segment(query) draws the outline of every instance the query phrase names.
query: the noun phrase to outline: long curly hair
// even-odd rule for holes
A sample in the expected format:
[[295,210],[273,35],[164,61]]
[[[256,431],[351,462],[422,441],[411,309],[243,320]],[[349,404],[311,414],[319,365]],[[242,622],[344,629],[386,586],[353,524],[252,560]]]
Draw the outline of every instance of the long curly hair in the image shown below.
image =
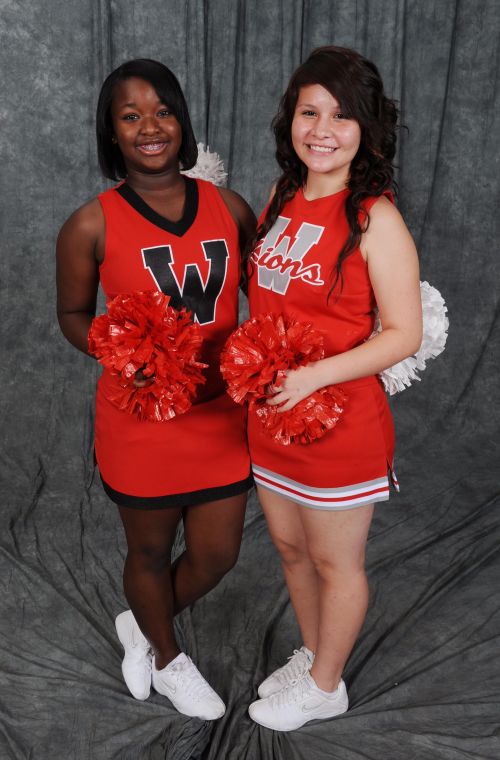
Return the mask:
[[395,102],[385,96],[382,81],[377,68],[373,63],[351,49],[333,46],[324,46],[314,50],[305,62],[296,69],[280,102],[279,109],[272,123],[276,144],[276,158],[282,172],[276,184],[275,191],[264,218],[246,249],[245,256],[247,260],[258,243],[272,227],[286,202],[292,199],[299,188],[303,186],[307,178],[307,168],[297,156],[292,143],[291,128],[300,89],[306,85],[320,84],[338,101],[343,114],[348,118],[357,121],[361,130],[360,146],[351,164],[347,187],[350,191],[345,202],[345,211],[349,227],[349,234],[342,247],[336,264],[332,271],[329,298],[339,280],[342,287],[342,264],[359,246],[362,234],[369,226],[369,215],[363,208],[363,201],[370,196],[379,196],[389,190],[395,190],[393,158],[395,154],[398,111]]

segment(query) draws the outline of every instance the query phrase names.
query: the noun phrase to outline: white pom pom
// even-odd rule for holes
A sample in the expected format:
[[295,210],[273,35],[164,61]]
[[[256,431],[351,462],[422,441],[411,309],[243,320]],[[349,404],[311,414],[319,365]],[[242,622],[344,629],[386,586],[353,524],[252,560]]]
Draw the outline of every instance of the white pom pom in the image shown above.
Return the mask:
[[195,166],[188,170],[181,172],[189,177],[201,179],[211,182],[217,186],[226,186],[227,174],[224,169],[224,165],[219,155],[215,152],[211,152],[202,143],[198,143],[198,158]]
[[425,281],[421,283],[421,292],[423,316],[423,337],[421,346],[419,350],[416,354],[417,365],[417,369],[424,370],[426,361],[431,358],[434,358],[444,351],[448,335],[449,321],[446,315],[447,309],[443,298],[438,290]]
[[[447,333],[449,326],[449,321],[446,315],[447,307],[439,291],[427,282],[420,282],[423,318],[423,336],[420,348],[414,356],[410,357],[383,371],[379,375],[387,392],[392,395],[410,386],[412,381],[419,380],[418,372],[426,369],[426,361],[437,356],[444,350],[447,338]],[[371,337],[382,330],[379,317],[377,312],[374,330]]]

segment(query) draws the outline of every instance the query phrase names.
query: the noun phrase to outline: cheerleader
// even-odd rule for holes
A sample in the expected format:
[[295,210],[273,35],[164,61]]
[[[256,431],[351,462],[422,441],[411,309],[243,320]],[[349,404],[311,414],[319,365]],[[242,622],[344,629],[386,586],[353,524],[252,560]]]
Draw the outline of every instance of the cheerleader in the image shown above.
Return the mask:
[[[117,379],[106,369],[98,382],[96,404],[95,451],[104,489],[118,507],[128,545],[124,571],[124,590],[130,608],[116,617],[117,633],[125,651],[122,668],[126,684],[136,699],[147,699],[151,684],[182,713],[206,719],[219,718],[225,711],[224,703],[199,672],[187,654],[180,651],[174,635],[173,616],[211,590],[236,561],[240,545],[247,491],[252,483],[244,411],[227,397],[218,368],[222,344],[237,324],[240,271],[240,248],[255,230],[255,219],[249,206],[235,193],[180,173],[196,164],[197,148],[184,96],[173,72],[158,62],[141,58],[123,64],[109,75],[102,86],[97,109],[97,142],[99,161],[104,176],[121,182],[74,212],[61,229],[57,246],[59,323],[66,338],[81,351],[88,353],[88,332],[95,314],[98,283],[102,285],[108,302],[118,294],[161,289],[175,308],[188,307],[204,338],[201,360],[208,365],[204,388],[189,411],[164,423],[143,421],[114,405]],[[171,552],[179,520],[184,522],[185,552],[171,565]],[[139,387],[150,381],[138,370],[134,384]]]
[[[248,708],[251,718],[262,725],[282,732],[295,729],[311,720],[329,718],[348,710],[348,698],[342,674],[364,620],[368,602],[368,588],[364,565],[366,543],[375,503],[389,499],[390,484],[398,488],[393,466],[395,429],[378,373],[418,351],[422,335],[418,261],[414,243],[392,199],[397,112],[395,103],[385,96],[377,67],[356,52],[338,47],[323,47],[314,51],[292,76],[273,124],[281,175],[260,221],[249,261],[249,299],[251,316],[278,312],[311,324],[323,334],[326,358],[287,373],[283,381],[272,388],[268,403],[285,412],[315,391],[329,385],[340,385],[348,400],[336,428],[308,445],[283,445],[264,430],[254,410],[249,413],[249,443],[254,477],[273,541],[278,551],[303,642],[286,664],[267,677],[257,690],[260,698]],[[383,330],[369,341],[377,308]]]

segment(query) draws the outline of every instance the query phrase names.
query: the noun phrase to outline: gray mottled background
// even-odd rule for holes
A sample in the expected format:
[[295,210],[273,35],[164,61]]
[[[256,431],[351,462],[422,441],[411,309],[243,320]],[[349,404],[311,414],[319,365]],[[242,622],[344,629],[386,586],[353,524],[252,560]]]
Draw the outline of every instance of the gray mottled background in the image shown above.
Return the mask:
[[[422,760],[499,759],[500,692],[498,584],[499,554],[499,299],[498,154],[499,122],[498,61],[499,3],[494,0],[186,0],[0,0],[2,93],[0,98],[2,350],[1,375],[0,690],[0,760],[272,760]],[[291,71],[314,46],[330,43],[352,46],[377,62],[390,95],[398,99],[409,132],[402,132],[399,157],[400,206],[420,248],[422,276],[443,291],[451,320],[448,349],[426,372],[422,383],[404,392],[394,403],[402,495],[377,508],[367,556],[373,598],[366,624],[346,671],[353,709],[340,719],[315,724],[283,736],[252,725],[245,712],[260,679],[299,643],[279,564],[254,499],[250,506],[240,562],[218,588],[179,619],[179,638],[229,704],[225,719],[209,725],[179,715],[158,695],[140,704],[127,695],[120,673],[121,649],[114,635],[113,618],[125,605],[120,583],[125,544],[115,509],[94,481],[91,451],[96,365],[63,341],[55,322],[54,241],[59,227],[71,211],[105,186],[98,173],[94,140],[94,110],[100,83],[111,69],[131,56],[156,57],[174,69],[185,89],[197,137],[222,154],[231,182],[260,212],[276,170],[269,124]]]

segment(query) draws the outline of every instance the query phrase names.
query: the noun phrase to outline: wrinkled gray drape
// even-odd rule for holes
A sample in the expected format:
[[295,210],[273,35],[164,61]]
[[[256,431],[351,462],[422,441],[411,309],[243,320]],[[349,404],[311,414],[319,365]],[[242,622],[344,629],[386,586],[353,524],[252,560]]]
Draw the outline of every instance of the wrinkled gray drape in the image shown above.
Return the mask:
[[[186,0],[31,0],[0,0],[2,82],[0,152],[2,254],[1,475],[0,592],[0,758],[15,760],[196,760],[362,760],[492,759],[500,757],[498,551],[499,511],[499,303],[498,150],[499,125],[498,58],[499,5],[495,0]],[[367,554],[372,599],[367,621],[345,673],[353,708],[345,716],[281,736],[255,726],[245,714],[259,681],[300,643],[277,558],[255,499],[250,505],[240,561],[216,590],[178,619],[179,639],[229,705],[225,718],[212,725],[180,716],[158,695],[141,704],[128,696],[120,674],[121,651],[112,622],[125,603],[121,587],[124,541],[117,513],[93,479],[92,450],[93,391],[97,366],[63,342],[54,319],[53,250],[57,229],[72,210],[105,186],[97,170],[93,126],[96,96],[104,75],[125,59],[138,56],[158,58],[174,69],[185,89],[197,137],[222,154],[231,183],[260,211],[276,172],[269,124],[292,69],[313,47],[327,42],[354,47],[378,63],[389,93],[399,101],[408,133],[402,131],[399,156],[400,205],[421,253],[422,277],[441,289],[448,303],[451,325],[448,348],[417,385],[396,398],[394,406],[398,432],[398,469],[403,493],[377,509]]]

